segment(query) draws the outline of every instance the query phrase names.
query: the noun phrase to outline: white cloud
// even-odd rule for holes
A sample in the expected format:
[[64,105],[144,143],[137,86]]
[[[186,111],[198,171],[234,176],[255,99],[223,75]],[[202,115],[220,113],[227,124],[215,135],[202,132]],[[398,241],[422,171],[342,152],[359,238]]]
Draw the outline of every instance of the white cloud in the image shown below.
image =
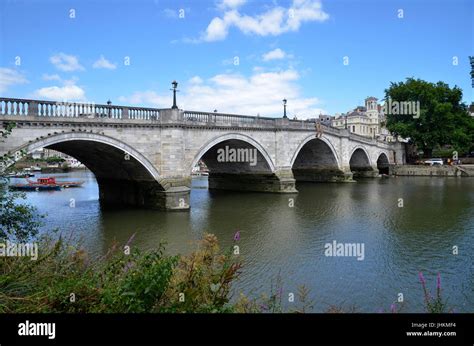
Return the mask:
[[85,101],[85,91],[80,87],[76,85],[65,85],[60,87],[58,86],[54,86],[41,88],[35,91],[35,95],[40,98],[62,101]]
[[246,0],[221,0],[217,5],[218,8],[221,9],[225,10],[226,9],[232,9],[237,8],[243,5],[248,1]]
[[28,80],[21,73],[16,70],[8,68],[0,68],[0,92],[5,92],[10,86],[15,85],[28,83]]
[[85,93],[84,89],[76,85],[77,78],[73,78],[69,80],[64,80],[60,78],[60,82],[62,82],[63,86],[54,86],[46,87],[38,89],[33,93],[33,97],[44,99],[54,100],[61,101],[86,101]]
[[160,108],[171,108],[170,102],[170,98],[168,94],[167,96],[159,95],[153,91],[147,90],[149,91],[136,92],[132,94],[132,95],[128,97],[120,96],[118,99],[120,102],[132,104],[148,105]]
[[63,80],[61,78],[58,74],[51,74],[53,75],[47,74],[43,74],[42,77],[43,80],[48,81],[59,81]]
[[222,19],[217,17],[214,17],[208,26],[206,30],[206,34],[204,38],[205,41],[217,41],[222,40],[226,38],[228,33],[228,23]]
[[279,48],[277,48],[273,50],[266,53],[262,55],[262,60],[265,61],[275,60],[279,59],[283,59],[287,56],[285,52]]
[[117,65],[109,61],[102,55],[100,55],[100,58],[96,61],[95,62],[94,61],[93,68],[100,69],[109,69],[111,70],[116,69]]
[[196,76],[192,77],[189,81],[189,83],[194,84],[199,84],[203,83],[203,82],[202,78],[198,76]]
[[[288,113],[292,118],[295,114],[301,119],[314,117],[325,110],[318,108],[319,100],[315,98],[306,98],[301,95],[300,89],[296,83],[300,77],[299,73],[292,69],[273,72],[267,72],[257,71],[248,77],[238,74],[229,73],[216,75],[204,81],[196,75],[183,85],[181,92],[178,96],[178,107],[189,110],[210,111],[216,109],[221,112],[249,115],[274,116],[281,117],[283,111],[282,98],[288,99]],[[172,101],[171,94],[160,94],[151,90],[138,91],[127,97],[120,97],[120,102],[133,104],[146,105],[161,108],[170,108]]]
[[[306,22],[315,21],[322,22],[328,19],[329,15],[322,10],[322,5],[320,0],[293,0],[292,5],[288,8],[277,6],[261,14],[252,16],[239,13],[237,7],[244,2],[237,0],[223,1],[219,7],[224,13],[220,16],[212,19],[202,36],[200,40],[209,42],[223,40],[227,37],[230,28],[235,27],[245,34],[249,35],[268,36],[276,36],[287,32],[298,31],[301,25]],[[232,6],[228,4],[224,5],[226,2],[235,5]]]
[[62,71],[68,72],[85,70],[84,69],[84,67],[80,65],[80,64],[77,57],[72,55],[68,55],[64,53],[59,53],[50,57],[50,62],[57,68]]

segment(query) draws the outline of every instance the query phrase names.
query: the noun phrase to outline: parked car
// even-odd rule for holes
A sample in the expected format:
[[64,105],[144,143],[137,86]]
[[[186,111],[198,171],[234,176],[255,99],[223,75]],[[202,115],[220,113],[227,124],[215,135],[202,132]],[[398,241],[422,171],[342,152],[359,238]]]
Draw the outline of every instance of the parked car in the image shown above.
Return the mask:
[[444,164],[442,159],[440,158],[432,158],[428,160],[423,161],[425,162],[424,163],[431,166],[438,165],[442,165]]

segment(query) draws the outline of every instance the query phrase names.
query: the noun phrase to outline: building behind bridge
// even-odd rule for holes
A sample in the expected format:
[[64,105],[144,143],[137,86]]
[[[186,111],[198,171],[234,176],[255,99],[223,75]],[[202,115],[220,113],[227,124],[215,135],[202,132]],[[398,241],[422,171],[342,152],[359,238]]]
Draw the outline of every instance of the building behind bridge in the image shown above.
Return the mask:
[[352,133],[371,138],[380,138],[390,142],[393,139],[388,130],[385,126],[386,120],[385,116],[382,111],[382,106],[377,103],[378,99],[374,97],[368,97],[365,101],[365,106],[357,106],[355,109],[344,114],[334,116],[331,120],[331,126],[341,129],[347,128]]

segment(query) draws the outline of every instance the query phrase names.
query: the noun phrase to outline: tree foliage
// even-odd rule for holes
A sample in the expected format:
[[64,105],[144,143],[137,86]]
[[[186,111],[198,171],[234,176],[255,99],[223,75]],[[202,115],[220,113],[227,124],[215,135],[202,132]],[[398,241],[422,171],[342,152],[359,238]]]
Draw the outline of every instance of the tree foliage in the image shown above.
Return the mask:
[[462,90],[457,86],[450,88],[448,84],[442,82],[432,83],[419,79],[409,78],[404,82],[392,83],[385,91],[385,98],[394,101],[404,102],[409,101],[420,102],[420,111],[418,119],[411,114],[387,114],[387,128],[392,132],[405,138],[410,138],[411,142],[430,156],[433,149],[445,145],[452,145],[454,149],[461,153],[468,151],[474,143],[474,118],[468,114],[467,107],[462,101]]
[[53,156],[48,158],[47,157],[46,162],[49,164],[59,164],[65,162],[65,159],[61,157],[57,156]]
[[[22,241],[36,235],[40,226],[41,226],[40,220],[42,216],[37,216],[37,209],[20,201],[26,197],[22,193],[10,191],[8,185],[8,179],[4,177],[0,176],[0,240],[6,239]],[[10,135],[15,126],[15,123],[4,123],[3,128],[0,132],[0,137],[5,138]],[[0,164],[4,163],[9,159],[8,155],[0,158]]]

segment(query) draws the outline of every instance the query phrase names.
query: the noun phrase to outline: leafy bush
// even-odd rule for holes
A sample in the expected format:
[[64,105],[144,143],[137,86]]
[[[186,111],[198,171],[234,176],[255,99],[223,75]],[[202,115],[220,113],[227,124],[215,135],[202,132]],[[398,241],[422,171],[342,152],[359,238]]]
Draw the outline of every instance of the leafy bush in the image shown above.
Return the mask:
[[165,256],[161,245],[156,249],[146,252],[137,249],[127,254],[115,244],[105,257],[91,261],[83,249],[67,243],[61,238],[55,242],[49,236],[38,239],[41,254],[35,262],[28,257],[0,257],[0,312],[66,312],[70,313],[111,312],[218,312],[233,311],[229,304],[231,284],[239,274],[240,264],[234,261],[230,251],[221,253],[215,236],[206,234],[196,250],[188,256]]
[[157,249],[151,252],[142,254],[139,250],[134,250],[131,255],[122,255],[116,256],[105,266],[104,270],[99,276],[101,287],[103,287],[102,298],[103,309],[114,312],[146,312],[153,311],[155,305],[163,296],[169,285],[172,274],[177,261],[177,257],[163,257],[163,249],[161,245]]
[[199,244],[197,250],[189,255],[180,257],[177,265],[174,269],[173,275],[171,281],[170,289],[166,291],[166,298],[163,302],[168,302],[169,306],[162,306],[160,310],[170,312],[228,312],[232,311],[232,307],[228,304],[231,298],[231,284],[239,276],[240,272],[241,264],[233,259],[231,248],[224,253],[221,253],[217,239],[213,234],[206,234],[203,239]]
[[0,241],[6,239],[22,241],[26,240],[36,235],[41,225],[41,219],[43,216],[37,214],[37,209],[25,203],[20,203],[19,201],[24,199],[25,195],[22,193],[9,190],[7,183],[7,179],[0,177]]

